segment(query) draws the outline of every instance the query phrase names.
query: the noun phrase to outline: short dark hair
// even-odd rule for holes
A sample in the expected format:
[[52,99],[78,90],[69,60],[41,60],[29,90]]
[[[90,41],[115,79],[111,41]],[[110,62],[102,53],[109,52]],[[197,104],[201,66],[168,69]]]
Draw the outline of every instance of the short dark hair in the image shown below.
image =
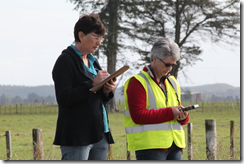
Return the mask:
[[106,29],[102,22],[101,21],[98,14],[91,13],[93,14],[85,15],[81,16],[77,22],[76,23],[74,29],[74,34],[75,42],[80,42],[80,40],[78,34],[81,31],[86,35],[92,32],[93,32],[99,35],[104,36],[105,34]]

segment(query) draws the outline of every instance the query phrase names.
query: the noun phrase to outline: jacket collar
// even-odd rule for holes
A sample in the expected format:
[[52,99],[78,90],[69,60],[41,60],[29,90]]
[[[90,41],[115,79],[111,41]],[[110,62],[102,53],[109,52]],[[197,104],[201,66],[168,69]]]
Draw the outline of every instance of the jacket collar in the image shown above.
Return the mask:
[[[63,50],[62,54],[63,53],[65,53],[69,54],[74,64],[82,74],[90,79],[94,79],[93,75],[86,69],[84,63],[83,63],[81,58],[79,56],[71,46],[68,46],[67,49]],[[96,68],[100,70],[102,69],[98,62],[96,58],[94,56],[95,60],[93,64],[94,68]]]
[[[151,70],[151,65],[146,65],[143,69],[143,71],[147,72],[154,81],[159,85],[159,84],[156,79],[152,69]],[[160,84],[164,84],[164,82],[170,75],[170,73],[166,74],[168,75],[162,77],[160,80]]]

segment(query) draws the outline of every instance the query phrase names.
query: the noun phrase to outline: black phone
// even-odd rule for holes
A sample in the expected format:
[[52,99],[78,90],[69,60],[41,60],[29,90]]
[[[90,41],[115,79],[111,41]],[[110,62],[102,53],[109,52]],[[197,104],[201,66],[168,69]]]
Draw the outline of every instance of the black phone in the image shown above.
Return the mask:
[[181,109],[178,110],[187,111],[198,108],[200,106],[197,104],[194,105]]

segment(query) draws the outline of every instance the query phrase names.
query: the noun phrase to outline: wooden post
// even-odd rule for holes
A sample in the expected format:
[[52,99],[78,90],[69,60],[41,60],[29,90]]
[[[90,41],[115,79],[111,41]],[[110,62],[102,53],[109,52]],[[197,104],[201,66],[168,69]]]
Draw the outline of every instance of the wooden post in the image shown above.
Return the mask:
[[210,160],[216,160],[216,151],[217,147],[216,140],[217,136],[216,131],[216,124],[215,120],[205,120],[206,136],[206,149],[207,159]]
[[131,157],[131,153],[132,152],[128,151],[128,143],[126,138],[126,144],[127,156],[127,160],[131,160],[132,159]]
[[21,113],[24,114],[22,107],[22,103],[21,102],[20,107]]
[[32,130],[33,142],[33,156],[34,160],[42,160],[43,156],[43,148],[42,133],[42,129],[34,129]]
[[188,123],[187,125],[188,135],[188,160],[193,160],[192,145],[192,123]]
[[[109,160],[113,160],[113,153],[112,148],[112,144],[109,144],[108,146],[108,150],[107,159]],[[110,127],[109,129],[110,133],[112,133]]]
[[6,146],[7,160],[10,160],[12,157],[12,146],[11,135],[11,131],[7,131],[5,132],[6,140]]
[[110,113],[111,111],[110,104],[107,104],[107,112]]
[[108,149],[107,159],[109,160],[113,160],[113,153],[112,148],[112,144],[107,145],[109,146]]
[[232,107],[234,114],[235,112],[235,110],[233,102],[231,102]]
[[235,128],[235,124],[234,121],[230,121],[230,126],[231,124],[230,129],[230,157],[232,160],[235,156],[235,139],[234,141],[235,137],[235,133],[234,135]]
[[202,113],[204,113],[204,103],[202,101]]

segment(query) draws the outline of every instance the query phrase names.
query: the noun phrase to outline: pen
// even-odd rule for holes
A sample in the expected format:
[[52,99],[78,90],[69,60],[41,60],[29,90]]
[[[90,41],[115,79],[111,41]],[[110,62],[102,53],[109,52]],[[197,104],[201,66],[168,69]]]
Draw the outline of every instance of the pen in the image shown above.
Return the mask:
[[96,72],[101,71],[99,69],[95,68]]

